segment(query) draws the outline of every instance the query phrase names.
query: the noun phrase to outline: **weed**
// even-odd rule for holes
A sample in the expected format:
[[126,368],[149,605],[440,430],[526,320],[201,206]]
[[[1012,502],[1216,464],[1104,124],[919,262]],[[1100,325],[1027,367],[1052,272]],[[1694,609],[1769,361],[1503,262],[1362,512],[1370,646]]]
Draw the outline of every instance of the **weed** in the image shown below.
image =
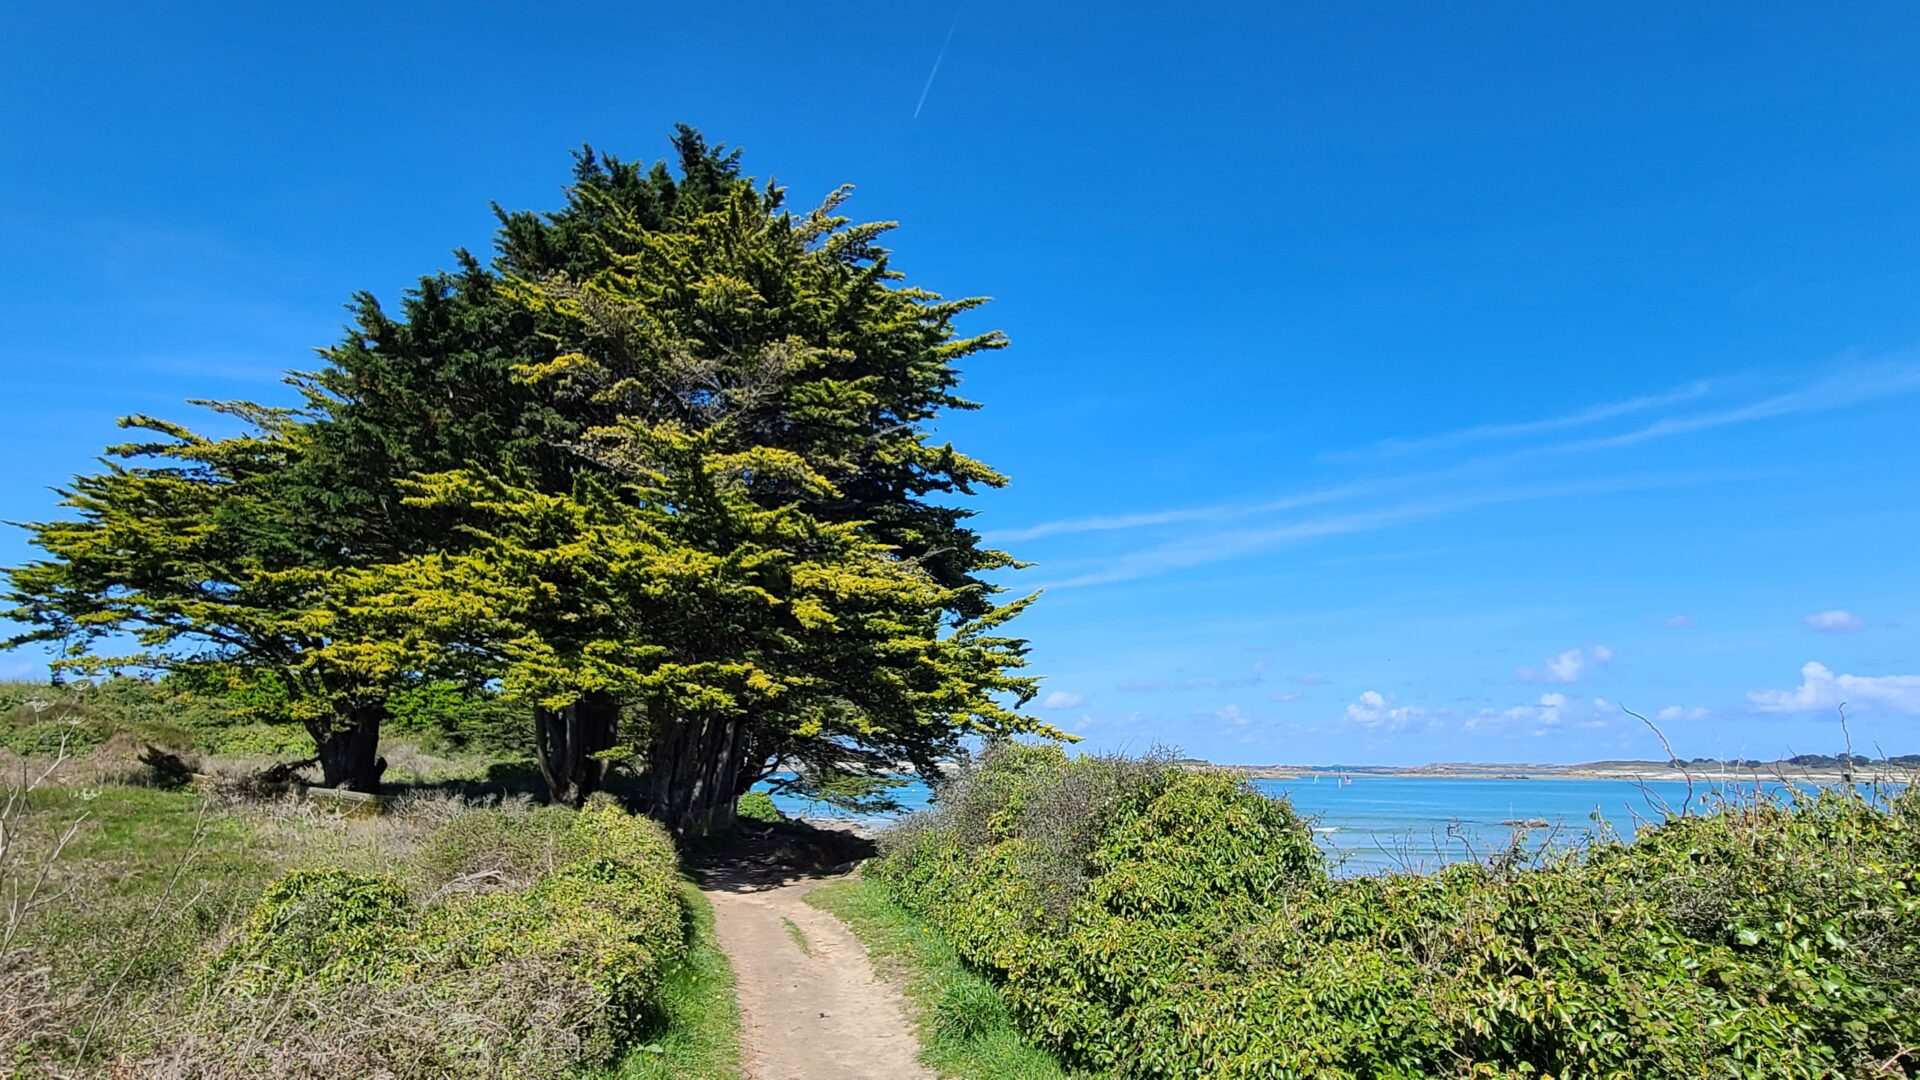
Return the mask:
[[812,953],[808,940],[803,930],[789,918],[783,917],[781,921],[788,936],[802,954],[810,957]]

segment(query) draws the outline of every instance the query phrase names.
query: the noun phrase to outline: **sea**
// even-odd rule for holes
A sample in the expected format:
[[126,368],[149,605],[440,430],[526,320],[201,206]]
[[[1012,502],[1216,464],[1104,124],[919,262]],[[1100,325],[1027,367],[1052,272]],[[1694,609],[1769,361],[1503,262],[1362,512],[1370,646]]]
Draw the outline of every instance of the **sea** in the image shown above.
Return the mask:
[[[1427,776],[1318,774],[1289,779],[1251,781],[1263,794],[1286,799],[1310,822],[1316,840],[1342,875],[1429,871],[1458,861],[1491,859],[1518,844],[1527,853],[1576,846],[1600,835],[1630,839],[1637,830],[1687,806],[1690,790],[1684,781],[1572,778],[1439,778]],[[802,799],[776,795],[775,804],[789,816],[852,816]],[[931,795],[926,785],[916,780],[894,793],[906,813],[926,809]],[[1725,788],[1699,779],[1691,792],[1694,809],[1711,796],[1752,794],[1754,783]],[[865,824],[886,825],[897,815],[863,817]],[[1778,791],[1781,784],[1760,785]]]

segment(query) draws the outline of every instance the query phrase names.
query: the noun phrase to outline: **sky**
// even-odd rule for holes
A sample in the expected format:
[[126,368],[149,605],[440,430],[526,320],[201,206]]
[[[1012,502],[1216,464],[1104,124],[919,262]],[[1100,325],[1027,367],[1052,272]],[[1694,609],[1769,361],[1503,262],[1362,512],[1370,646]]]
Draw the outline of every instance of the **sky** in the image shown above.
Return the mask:
[[[1020,624],[1044,682],[1037,713],[1100,750],[1168,744],[1214,760],[1256,763],[1544,762],[1661,755],[1648,716],[1686,757],[1838,752],[1842,701],[1856,748],[1920,753],[1920,172],[1920,7],[1910,3],[1512,3],[930,4],[102,4],[22,0],[0,16],[0,520],[48,518],[55,486],[91,463],[127,412],[193,418],[185,398],[289,399],[277,376],[336,338],[352,291],[394,300],[412,280],[490,242],[490,206],[553,208],[582,142],[628,157],[660,157],[673,122],[694,123],[804,205],[851,181],[855,216],[901,222],[891,244],[912,281],[950,294],[994,296],[967,328],[1006,330],[1013,347],[969,363],[964,391],[986,408],[942,423],[941,434],[1015,479],[974,503],[987,536],[1033,565],[1006,584],[1046,592]],[[43,674],[41,656],[0,653],[0,678]],[[0,566],[31,557],[19,529],[4,529]]]

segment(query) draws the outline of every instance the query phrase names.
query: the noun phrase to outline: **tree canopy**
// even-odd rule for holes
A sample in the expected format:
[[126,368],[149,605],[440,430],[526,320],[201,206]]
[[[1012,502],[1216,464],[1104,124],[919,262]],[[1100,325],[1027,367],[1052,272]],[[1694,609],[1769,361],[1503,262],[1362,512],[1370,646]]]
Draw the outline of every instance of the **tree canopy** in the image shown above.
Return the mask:
[[1000,333],[961,334],[954,321],[984,301],[946,298],[907,283],[880,242],[891,223],[856,224],[840,213],[848,188],[796,215],[779,187],[743,176],[739,155],[680,128],[674,166],[643,166],[583,150],[563,207],[545,214],[501,211],[492,262],[457,251],[457,271],[424,276],[392,315],[368,293],[354,297],[353,324],[317,370],[291,375],[304,407],[223,406],[253,430],[221,441],[140,417],[162,441],[115,448],[106,473],[76,479],[65,500],[80,520],[28,526],[47,558],[12,572],[11,596],[33,639],[69,641],[72,665],[108,663],[88,650],[131,630],[142,650],[120,663],[208,665],[286,682],[322,753],[348,731],[367,746],[328,768],[328,782],[378,783],[371,747],[386,698],[407,684],[450,677],[498,689],[532,708],[530,740],[558,800],[579,803],[616,759],[638,761],[648,808],[673,828],[697,832],[727,826],[738,793],[778,770],[819,786],[875,779],[908,764],[931,770],[970,733],[1055,732],[1020,712],[1036,682],[1021,674],[1026,644],[1003,629],[1032,599],[1005,601],[987,575],[1017,564],[982,542],[956,500],[1006,478],[931,434],[943,412],[977,407],[957,394],[960,360],[1007,344]]

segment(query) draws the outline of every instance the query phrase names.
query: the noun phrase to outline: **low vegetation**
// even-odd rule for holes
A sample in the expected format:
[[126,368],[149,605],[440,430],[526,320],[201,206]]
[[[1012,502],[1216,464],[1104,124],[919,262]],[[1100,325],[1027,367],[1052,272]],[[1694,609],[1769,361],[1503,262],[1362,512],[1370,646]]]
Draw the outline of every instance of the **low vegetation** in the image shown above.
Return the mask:
[[992,978],[1019,1028],[1072,1067],[1118,1076],[1239,1077],[1366,1076],[1896,1077],[1920,1072],[1920,795],[1869,801],[1849,791],[1725,797],[1706,811],[1643,830],[1631,844],[1606,839],[1535,863],[1515,855],[1426,875],[1334,878],[1295,813],[1227,776],[1176,769],[1169,759],[1067,758],[1056,749],[1001,745],[948,786],[937,809],[898,828],[867,876],[904,909],[936,928],[963,961]]
[[945,937],[895,903],[875,878],[853,876],[810,892],[806,901],[839,917],[860,937],[877,966],[904,987],[924,1049],[921,1059],[942,1076],[1002,1080],[1056,1080],[1067,1075],[1051,1055],[1037,1047],[1018,1027],[997,986],[980,971],[966,963]]
[[731,974],[711,939],[711,913],[679,875],[676,853],[663,828],[600,797],[578,813],[516,797],[474,800],[447,793],[403,793],[378,818],[345,818],[298,801],[161,789],[153,768],[113,756],[115,733],[85,758],[6,758],[11,776],[0,835],[0,885],[6,921],[0,940],[0,1064],[18,1076],[733,1076],[737,1070]]

